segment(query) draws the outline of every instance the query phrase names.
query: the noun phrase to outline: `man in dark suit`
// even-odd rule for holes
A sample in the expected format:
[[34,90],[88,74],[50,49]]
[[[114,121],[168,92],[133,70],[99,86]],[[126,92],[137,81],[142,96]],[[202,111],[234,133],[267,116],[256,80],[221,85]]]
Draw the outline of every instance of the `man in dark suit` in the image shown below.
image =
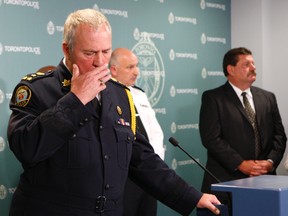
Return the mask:
[[[259,88],[251,86],[256,79],[256,69],[251,51],[245,48],[241,47],[232,49],[225,54],[223,61],[223,69],[228,81],[223,85],[217,88],[203,92],[200,114],[200,121],[199,125],[202,142],[207,151],[207,162],[206,167],[221,181],[228,181],[253,176],[257,176],[265,174],[276,174],[276,169],[282,159],[286,144],[286,136],[277,105],[276,98],[274,94]],[[211,184],[217,181],[205,173],[202,186],[202,192],[211,192]],[[254,115],[255,123],[249,119],[250,114],[246,112],[243,100],[242,92],[245,92]],[[224,204],[229,202],[228,194],[213,193],[217,195]]]
[[112,79],[107,66],[111,56],[112,38],[111,26],[105,16],[97,10],[85,9],[73,12],[69,15],[64,25],[64,37],[62,45],[64,56],[55,70],[51,70],[45,73],[37,72],[26,76],[16,85],[10,105],[12,111],[9,123],[8,132],[9,146],[24,168],[17,188],[13,196],[9,216],[16,216],[28,215],[33,216],[118,216],[123,215],[123,192],[128,173],[139,186],[170,207],[183,215],[187,215],[196,207],[207,208],[219,215],[219,210],[212,204],[219,204],[218,199],[213,195],[202,193],[190,186],[165,164],[158,155],[154,153],[153,148],[143,136],[137,132],[135,110],[131,94],[129,88]]

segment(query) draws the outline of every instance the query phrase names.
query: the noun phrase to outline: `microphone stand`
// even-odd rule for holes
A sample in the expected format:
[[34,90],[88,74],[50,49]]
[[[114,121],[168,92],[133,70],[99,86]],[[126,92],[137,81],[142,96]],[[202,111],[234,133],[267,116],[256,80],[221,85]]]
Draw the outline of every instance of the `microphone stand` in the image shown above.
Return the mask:
[[[178,141],[175,138],[171,137],[170,136],[169,141],[173,146],[180,148],[189,158],[190,158],[199,166],[213,178],[217,183],[221,183],[221,181],[206,168],[200,163],[191,155],[184,149],[180,146]],[[226,213],[232,216],[232,198],[230,193],[227,193],[229,202],[230,202],[231,208],[231,210],[228,206],[229,212],[230,213]],[[217,205],[219,209],[220,208],[224,208],[222,203],[221,205]],[[205,212],[204,214],[206,214]]]
[[222,182],[221,181],[207,169],[200,163],[191,155],[184,149],[180,146],[177,140],[172,137],[170,137],[169,140],[170,143],[174,145],[174,146],[179,148],[189,157],[199,166],[206,172],[218,183]]

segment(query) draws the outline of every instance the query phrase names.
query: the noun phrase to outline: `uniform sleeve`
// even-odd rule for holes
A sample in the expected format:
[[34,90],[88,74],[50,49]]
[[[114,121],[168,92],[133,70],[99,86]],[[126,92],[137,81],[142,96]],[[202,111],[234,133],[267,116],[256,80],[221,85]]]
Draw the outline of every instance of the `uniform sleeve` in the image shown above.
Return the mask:
[[73,93],[69,93],[57,101],[55,105],[49,108],[44,106],[41,102],[42,98],[37,98],[37,93],[32,91],[34,93],[29,102],[26,106],[19,106],[16,102],[15,93],[14,93],[10,103],[10,109],[13,110],[9,120],[8,131],[8,138],[10,147],[19,161],[25,166],[32,166],[38,162],[47,159],[65,144],[65,140],[73,135],[79,128],[79,123],[83,123],[89,121],[90,115],[87,111],[84,106]]
[[197,205],[199,201],[203,194],[193,187],[189,185],[171,169],[165,163],[157,154],[153,153],[152,147],[141,135],[137,135],[136,141],[133,145],[133,152],[131,162],[129,169],[129,177],[137,184],[157,199],[174,210],[178,212],[182,215],[189,215]]

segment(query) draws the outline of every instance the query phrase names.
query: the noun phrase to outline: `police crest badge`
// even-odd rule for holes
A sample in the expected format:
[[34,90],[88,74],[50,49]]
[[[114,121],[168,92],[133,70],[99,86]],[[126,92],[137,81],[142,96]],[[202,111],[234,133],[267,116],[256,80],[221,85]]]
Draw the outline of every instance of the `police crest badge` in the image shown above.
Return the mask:
[[15,105],[19,106],[24,107],[29,103],[31,96],[31,91],[28,87],[23,85],[24,86],[20,86],[16,91],[15,96]]

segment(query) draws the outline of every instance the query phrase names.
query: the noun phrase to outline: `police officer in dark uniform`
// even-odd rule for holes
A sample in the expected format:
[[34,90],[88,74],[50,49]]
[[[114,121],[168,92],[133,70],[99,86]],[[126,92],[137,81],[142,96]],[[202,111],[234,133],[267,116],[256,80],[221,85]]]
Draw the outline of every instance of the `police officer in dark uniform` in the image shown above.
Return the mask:
[[10,147],[24,168],[18,187],[13,196],[10,211],[10,216],[61,216],[90,216],[94,215],[111,216],[122,216],[122,198],[125,183],[128,173],[139,186],[162,202],[183,215],[188,215],[195,207],[208,208],[216,214],[220,211],[212,204],[219,204],[218,199],[213,195],[201,193],[186,183],[160,159],[151,146],[141,134],[137,133],[136,128],[135,110],[132,98],[128,88],[111,79],[107,65],[111,56],[112,42],[111,27],[104,15],[94,9],[83,9],[69,15],[64,26],[64,37],[62,47],[65,56],[55,70],[44,73],[40,72],[25,76],[15,88],[10,105],[12,112],[9,123],[8,136]]

